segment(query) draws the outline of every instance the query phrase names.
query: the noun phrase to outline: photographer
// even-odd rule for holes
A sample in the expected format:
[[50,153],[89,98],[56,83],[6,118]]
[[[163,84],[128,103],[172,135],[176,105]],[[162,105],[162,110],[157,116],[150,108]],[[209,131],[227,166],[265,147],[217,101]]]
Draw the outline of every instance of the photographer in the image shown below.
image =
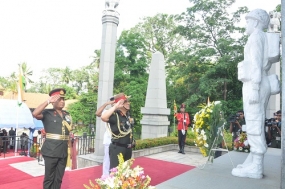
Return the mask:
[[272,123],[269,127],[268,132],[268,136],[271,141],[271,143],[270,147],[275,148],[279,148],[280,150],[281,146],[281,110],[280,110],[278,111],[277,111],[275,115],[276,115],[277,118],[274,123],[273,121]]
[[242,131],[242,125],[246,124],[245,123],[244,114],[243,110],[239,110],[235,115],[231,116],[230,121],[229,119],[230,123],[230,131],[232,134],[232,141],[234,144],[234,140],[239,136]]

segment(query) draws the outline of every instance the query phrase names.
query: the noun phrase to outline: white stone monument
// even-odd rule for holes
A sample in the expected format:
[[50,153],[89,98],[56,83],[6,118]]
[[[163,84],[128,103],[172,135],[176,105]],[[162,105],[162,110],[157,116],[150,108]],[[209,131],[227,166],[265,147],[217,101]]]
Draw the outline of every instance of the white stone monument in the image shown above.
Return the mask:
[[[276,74],[280,79],[280,30],[279,32],[280,27],[280,23],[281,13],[276,12],[274,11],[270,11],[269,13],[270,17],[270,21],[267,32],[267,38],[271,45],[269,45],[269,54],[271,54],[270,58],[269,56],[269,61],[272,63],[276,63],[278,64],[273,64],[271,68],[268,73],[269,74]],[[272,118],[274,113],[279,110],[280,110],[281,101],[280,100],[280,95],[278,92],[278,94],[271,96],[269,100],[266,112],[266,118]]]
[[[119,22],[119,13],[115,10],[119,3],[119,0],[106,0],[105,5],[105,10],[103,11],[102,22],[103,25],[102,30],[101,53],[100,58],[99,81],[98,91],[97,108],[101,107],[105,102],[109,101],[109,99],[113,94],[114,73],[115,55],[117,39],[117,29]],[[95,153],[95,161],[102,162],[104,154],[104,149],[103,140],[105,129],[104,122],[101,121],[101,118],[97,117],[96,122],[96,130]]]
[[256,9],[246,14],[246,32],[249,36],[249,37],[244,49],[244,60],[238,64],[238,79],[243,82],[243,104],[246,123],[246,129],[248,140],[250,147],[250,153],[244,163],[239,165],[232,170],[232,175],[240,177],[246,177],[259,179],[263,177],[263,159],[267,149],[266,141],[265,139],[264,124],[266,109],[270,95],[273,94],[277,94],[280,90],[279,85],[279,81],[276,75],[267,75],[272,63],[270,50],[271,42],[267,40],[267,35],[262,31],[267,28],[269,24],[270,18],[266,11],[260,9]]
[[269,13],[270,17],[270,21],[268,27],[268,32],[275,32],[279,33],[280,29],[280,23],[281,13],[279,12],[274,11],[270,11]]
[[147,94],[146,96],[145,107],[141,108],[141,112],[143,115],[141,122],[142,126],[142,132],[141,139],[151,138],[166,137],[168,132],[168,127],[170,123],[167,116],[170,115],[170,110],[167,106],[166,91],[166,86],[165,77],[166,79],[165,70],[165,63],[163,53],[157,52],[152,55],[152,59],[150,68],[150,72],[148,82]]

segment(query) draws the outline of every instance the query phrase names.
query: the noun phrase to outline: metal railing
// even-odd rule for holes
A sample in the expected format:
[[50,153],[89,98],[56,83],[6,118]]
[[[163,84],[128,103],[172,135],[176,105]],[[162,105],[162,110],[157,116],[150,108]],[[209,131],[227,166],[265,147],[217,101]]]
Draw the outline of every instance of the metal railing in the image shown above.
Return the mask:
[[[37,158],[39,162],[40,160],[41,162],[42,158],[40,150],[44,140],[42,138],[38,140],[38,143],[32,140],[27,136],[24,138],[20,136],[10,137],[12,136],[0,136],[0,150],[1,156],[5,158],[7,155],[7,153],[17,152],[20,155],[28,156]],[[69,139],[71,140],[73,145],[73,149],[76,150],[76,155],[83,155],[90,154],[95,152],[95,135],[89,135],[83,134],[83,136],[77,136],[73,138]]]
[[39,145],[32,140],[27,137],[29,136],[0,136],[0,150],[1,156],[6,157],[8,153],[15,153],[21,155],[27,156],[30,155],[31,151],[33,153],[37,153],[36,147]]
[[74,141],[77,141],[72,143],[76,145],[77,152],[77,155],[83,155],[90,154],[95,152],[95,135],[87,135],[83,134],[83,136],[79,136],[75,137]]

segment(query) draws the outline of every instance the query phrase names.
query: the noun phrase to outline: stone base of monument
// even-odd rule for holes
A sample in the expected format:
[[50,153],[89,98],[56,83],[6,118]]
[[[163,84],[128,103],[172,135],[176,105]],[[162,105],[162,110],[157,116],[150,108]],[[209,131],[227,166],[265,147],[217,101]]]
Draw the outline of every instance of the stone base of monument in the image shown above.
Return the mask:
[[103,163],[103,156],[96,156],[94,153],[92,154],[81,155],[77,157],[77,169],[89,167],[93,166],[100,165]]
[[[155,147],[138,150],[133,151],[133,158],[137,158],[142,156],[146,156],[150,155],[164,152],[169,151],[177,150],[177,153],[179,149],[177,144],[168,144],[170,145],[166,145]],[[81,155],[77,157],[78,161],[78,165],[77,168],[91,167],[92,166],[101,165],[103,161],[103,156],[95,156],[95,154],[88,154],[86,155]],[[186,154],[191,152],[192,153],[200,153],[200,152],[199,148],[192,146],[185,146],[184,150]]]

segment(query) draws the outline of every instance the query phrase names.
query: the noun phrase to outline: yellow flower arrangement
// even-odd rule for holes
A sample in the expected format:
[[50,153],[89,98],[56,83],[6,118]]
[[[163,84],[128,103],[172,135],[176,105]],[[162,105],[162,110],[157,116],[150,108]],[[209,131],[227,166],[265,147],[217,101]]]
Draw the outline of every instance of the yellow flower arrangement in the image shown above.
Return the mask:
[[221,104],[213,102],[207,105],[201,105],[201,110],[195,114],[194,119],[194,125],[193,129],[195,137],[194,141],[196,146],[199,147],[201,153],[205,157],[209,155],[209,152],[212,145],[213,141],[216,136],[217,131],[218,127],[222,125],[223,118],[221,115]]

